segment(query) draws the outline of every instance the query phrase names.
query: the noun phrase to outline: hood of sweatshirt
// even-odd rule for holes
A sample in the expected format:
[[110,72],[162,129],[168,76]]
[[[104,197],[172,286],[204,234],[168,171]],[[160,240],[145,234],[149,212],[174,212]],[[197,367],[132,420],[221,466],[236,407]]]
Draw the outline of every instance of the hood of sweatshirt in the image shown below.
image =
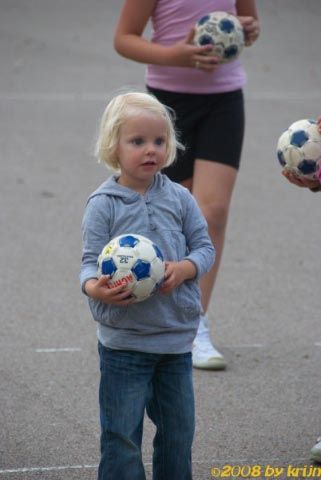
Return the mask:
[[[135,203],[142,196],[140,193],[136,192],[129,188],[121,185],[117,182],[118,176],[116,175],[112,175],[93,192],[90,196],[88,200],[98,195],[109,195],[122,198],[123,202],[127,204]],[[147,200],[156,196],[160,194],[164,195],[164,189],[170,180],[164,175],[158,172],[155,176],[153,182],[144,194],[143,197]]]

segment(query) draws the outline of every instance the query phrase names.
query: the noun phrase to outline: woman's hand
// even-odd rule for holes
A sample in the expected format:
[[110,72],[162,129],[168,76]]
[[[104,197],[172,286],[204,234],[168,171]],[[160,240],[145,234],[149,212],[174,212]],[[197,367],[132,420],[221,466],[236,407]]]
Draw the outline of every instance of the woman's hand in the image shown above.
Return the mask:
[[260,33],[260,24],[258,20],[253,17],[249,16],[238,16],[238,18],[244,30],[245,41],[245,45],[247,46],[251,46],[257,39]]
[[289,182],[297,186],[301,187],[308,188],[313,191],[317,191],[321,189],[321,185],[319,181],[317,180],[308,179],[304,177],[296,175],[295,173],[285,169],[283,169],[282,174]]
[[197,46],[192,43],[195,32],[194,27],[184,40],[168,47],[168,65],[184,67],[192,67],[209,72],[213,72],[219,64],[219,58],[208,54],[212,51],[212,45]]
[[104,275],[97,279],[89,279],[85,284],[85,291],[88,296],[96,300],[100,300],[104,303],[119,306],[127,306],[135,301],[131,295],[132,291],[128,289],[126,285],[122,285],[114,287],[110,287],[109,283],[110,277],[109,275]]

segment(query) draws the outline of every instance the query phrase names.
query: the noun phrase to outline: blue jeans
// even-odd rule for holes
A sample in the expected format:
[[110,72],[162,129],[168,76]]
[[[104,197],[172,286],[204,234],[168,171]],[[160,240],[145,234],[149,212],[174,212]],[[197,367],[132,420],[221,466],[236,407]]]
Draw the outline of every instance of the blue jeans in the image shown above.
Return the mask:
[[145,407],[148,415],[157,428],[153,443],[153,480],[192,480],[191,451],[195,425],[191,354],[156,354],[131,351],[111,350],[98,343],[101,376],[99,394],[101,429],[101,458],[98,474],[98,480],[146,480],[141,451]]

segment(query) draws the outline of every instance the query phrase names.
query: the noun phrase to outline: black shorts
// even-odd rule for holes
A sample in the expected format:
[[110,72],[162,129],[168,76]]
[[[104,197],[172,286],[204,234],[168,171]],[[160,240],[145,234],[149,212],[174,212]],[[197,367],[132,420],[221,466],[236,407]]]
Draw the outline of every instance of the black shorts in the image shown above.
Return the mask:
[[199,94],[179,93],[156,89],[147,86],[148,91],[154,95],[160,102],[174,110],[176,116],[175,127],[180,140],[187,149],[183,152],[179,151],[176,161],[162,172],[166,174],[174,181],[179,182],[192,177],[195,159],[202,159],[228,165],[236,169],[239,167],[243,141],[245,119],[243,94],[242,89],[230,92],[213,94]]

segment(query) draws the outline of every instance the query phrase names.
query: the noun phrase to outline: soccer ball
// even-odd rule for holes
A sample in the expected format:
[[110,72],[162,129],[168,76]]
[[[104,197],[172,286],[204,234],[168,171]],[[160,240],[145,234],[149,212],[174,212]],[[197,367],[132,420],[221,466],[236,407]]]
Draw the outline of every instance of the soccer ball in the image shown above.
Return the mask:
[[316,179],[316,173],[321,166],[321,136],[314,120],[306,119],[296,121],[290,125],[288,129],[282,133],[278,141],[277,148],[277,154],[279,162],[282,167],[294,173],[298,176],[303,176],[310,179]]
[[123,285],[131,289],[136,303],[146,299],[156,292],[164,277],[165,269],[165,265],[163,255],[159,247],[146,237],[135,234],[123,234],[113,239],[103,248],[98,260],[98,278],[102,275],[110,275],[111,277],[107,285],[111,288],[116,286]]
[[224,12],[212,12],[199,19],[195,26],[195,33],[193,41],[196,45],[201,46],[211,44],[213,49],[207,54],[216,56],[220,59],[220,63],[226,63],[234,60],[239,56],[243,49],[245,40],[244,39],[244,33],[242,25],[234,15]]

